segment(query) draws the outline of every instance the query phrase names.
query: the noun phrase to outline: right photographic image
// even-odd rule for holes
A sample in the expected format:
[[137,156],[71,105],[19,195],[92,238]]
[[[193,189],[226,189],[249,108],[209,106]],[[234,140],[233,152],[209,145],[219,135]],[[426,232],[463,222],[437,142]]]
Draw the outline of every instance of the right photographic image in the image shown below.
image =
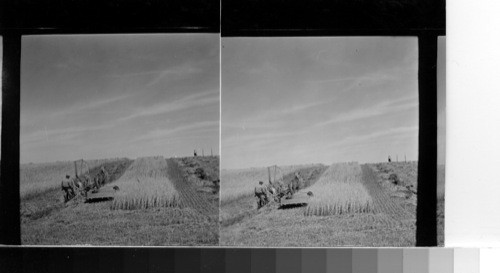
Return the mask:
[[[221,107],[220,246],[284,247],[381,246],[407,247],[416,245],[416,220],[419,137],[418,54],[418,38],[412,37],[223,37],[221,44]],[[439,168],[443,173],[438,191],[438,232],[441,236],[439,244],[443,245],[444,201],[444,94],[439,96]],[[438,93],[444,89],[444,84],[438,84]],[[438,81],[443,78],[445,73],[438,72]]]

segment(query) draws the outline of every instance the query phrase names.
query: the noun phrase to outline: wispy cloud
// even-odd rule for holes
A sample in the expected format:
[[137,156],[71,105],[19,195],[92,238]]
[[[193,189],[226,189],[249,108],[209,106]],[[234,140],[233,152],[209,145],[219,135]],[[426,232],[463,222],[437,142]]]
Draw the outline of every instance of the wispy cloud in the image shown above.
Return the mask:
[[306,82],[311,83],[320,83],[318,84],[326,83],[343,82],[348,81],[352,81],[356,84],[369,81],[371,82],[378,81],[376,82],[387,81],[397,79],[396,75],[393,73],[398,72],[391,69],[387,69],[384,71],[379,71],[367,74],[361,76],[357,76],[337,78],[315,79],[306,80]]
[[138,96],[139,92],[135,93],[121,94],[111,97],[106,98],[102,98],[90,102],[82,103],[77,104],[68,108],[56,111],[45,115],[46,116],[34,117],[35,118],[30,117],[30,120],[22,120],[22,124],[27,124],[32,123],[34,124],[39,122],[38,118],[42,118],[45,120],[49,120],[59,118],[67,118],[79,113],[92,111],[95,110],[110,106],[112,104],[127,100]]
[[127,72],[116,74],[111,74],[107,77],[114,78],[119,78],[142,77],[147,77],[146,80],[145,86],[148,87],[155,85],[160,82],[160,81],[169,77],[177,79],[180,77],[187,76],[198,73],[203,72],[203,69],[197,66],[197,63],[184,63],[179,65],[163,69],[157,69],[144,71],[132,72]]
[[21,143],[25,144],[37,143],[43,141],[49,142],[47,141],[59,141],[68,140],[77,136],[84,132],[94,131],[109,128],[109,125],[100,125],[98,126],[78,126],[65,128],[55,129],[48,129],[46,128],[42,130],[38,130],[32,133],[28,134],[21,134]]
[[383,137],[390,136],[395,136],[403,134],[412,133],[418,132],[418,126],[405,126],[403,127],[390,128],[383,130],[376,131],[368,134],[360,135],[350,136],[338,141],[332,142],[331,146],[341,146],[346,147],[350,144],[359,143],[368,143],[373,140]]
[[80,105],[77,106],[71,109],[70,108],[70,112],[75,112],[92,110],[95,109],[110,105],[111,104],[116,102],[125,100],[136,96],[140,93],[138,92],[136,93],[122,94],[112,97],[97,100],[86,104]]
[[120,119],[119,121],[124,121],[141,117],[145,117],[150,116],[168,113],[191,108],[196,107],[211,105],[219,102],[218,90],[213,90],[211,91],[194,94],[173,101],[169,101],[151,106],[146,107],[137,109],[131,114]]
[[244,135],[234,134],[227,136],[223,138],[224,144],[223,142],[224,147],[239,146],[243,144],[247,145],[249,143],[258,140],[262,140],[271,141],[277,139],[282,139],[288,137],[296,136],[304,132],[298,130],[293,132],[281,132],[277,131],[275,132],[245,133]]
[[[366,134],[360,134],[347,136],[336,140],[332,139],[327,142],[306,143],[302,143],[294,145],[293,152],[299,155],[311,155],[313,158],[319,152],[323,152],[332,149],[349,149],[353,146],[360,145],[360,144],[369,146],[376,142],[385,141],[382,139],[391,139],[391,140],[404,138],[407,135],[415,136],[418,131],[418,126],[402,126],[404,127],[389,128],[382,130],[380,130]],[[283,146],[290,145],[289,143],[284,142]]]
[[156,84],[162,80],[169,77],[179,78],[181,76],[186,76],[200,72],[201,71],[203,71],[199,68],[189,64],[185,64],[183,65],[171,68],[158,72],[156,76],[145,85],[148,86],[152,86]]
[[283,119],[284,117],[303,113],[308,110],[324,105],[328,104],[335,100],[334,95],[331,98],[319,101],[310,102],[306,102],[286,108],[278,110],[279,109],[271,109],[265,112],[262,112],[241,120],[237,122],[233,121],[223,122],[221,127],[229,129],[236,129],[248,130],[257,129],[268,129],[280,127],[286,120]]
[[202,121],[204,122],[199,122],[187,125],[180,126],[170,129],[159,129],[153,130],[130,141],[133,142],[151,140],[160,139],[164,139],[171,136],[178,134],[182,134],[182,133],[205,129],[212,130],[218,130],[219,126],[219,121]]
[[317,124],[317,126],[323,126],[332,124],[336,123],[354,121],[362,119],[370,118],[387,114],[391,113],[395,113],[412,109],[418,108],[418,102],[416,97],[406,97],[397,99],[385,101],[368,107],[360,107],[356,109],[349,111],[345,113],[332,115],[332,116],[329,120],[323,121]]

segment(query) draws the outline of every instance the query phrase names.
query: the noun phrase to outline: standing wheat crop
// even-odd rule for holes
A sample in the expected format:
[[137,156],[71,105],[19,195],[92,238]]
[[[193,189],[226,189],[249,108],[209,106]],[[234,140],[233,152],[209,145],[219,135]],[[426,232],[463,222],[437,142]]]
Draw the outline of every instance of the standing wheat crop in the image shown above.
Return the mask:
[[179,196],[174,186],[167,177],[167,165],[166,160],[162,157],[148,157],[144,158],[139,158],[131,165],[120,179],[115,183],[120,189],[111,206],[112,209],[123,209],[127,210],[138,209],[145,209],[155,207],[176,207],[180,206],[180,201]]
[[314,198],[309,204],[305,212],[306,215],[319,215],[317,216],[351,213],[361,213],[373,211],[373,202],[371,197],[361,182],[362,177],[361,168],[358,163],[341,163],[330,166],[315,184],[307,190],[314,192]]

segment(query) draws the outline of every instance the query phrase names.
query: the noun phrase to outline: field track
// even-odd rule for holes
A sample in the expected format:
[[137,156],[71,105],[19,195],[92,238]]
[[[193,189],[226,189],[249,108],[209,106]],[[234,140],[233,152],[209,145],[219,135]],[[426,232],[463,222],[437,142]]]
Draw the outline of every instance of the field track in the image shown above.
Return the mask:
[[378,184],[376,175],[368,165],[362,165],[362,180],[364,185],[373,199],[374,211],[376,213],[381,213],[386,215],[388,217],[380,217],[373,215],[373,220],[381,221],[391,227],[405,225],[409,224],[414,225],[414,224],[407,221],[403,221],[401,220],[415,218],[401,206],[391,199],[390,195],[384,190],[380,184]]
[[171,159],[167,159],[168,174],[176,189],[179,194],[181,201],[183,207],[190,207],[196,210],[202,214],[209,216],[213,215],[218,217],[218,208],[213,205],[201,194],[196,191],[195,185],[192,185],[190,181],[183,176],[183,172],[178,164],[175,160]]

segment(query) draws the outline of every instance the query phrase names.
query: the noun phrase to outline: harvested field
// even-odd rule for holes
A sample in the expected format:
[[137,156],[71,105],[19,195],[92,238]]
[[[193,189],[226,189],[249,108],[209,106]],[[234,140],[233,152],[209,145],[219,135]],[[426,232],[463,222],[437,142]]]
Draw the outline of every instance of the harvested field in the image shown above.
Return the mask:
[[172,158],[177,163],[179,168],[183,170],[183,177],[188,183],[195,187],[197,193],[204,196],[213,206],[219,207],[220,178],[219,177],[219,156],[199,156],[195,157]]
[[217,204],[211,203],[206,197],[206,196],[196,191],[196,185],[185,176],[185,173],[178,163],[175,159],[167,159],[168,171],[169,177],[172,182],[174,187],[178,193],[180,202],[183,206],[192,208],[204,215],[215,217],[218,215],[218,208]]
[[392,183],[396,185],[410,188],[416,192],[417,188],[418,162],[414,161],[409,162],[394,162],[388,163],[388,162],[372,164],[379,170],[377,171],[381,173],[381,177],[388,180]]
[[[408,199],[398,191],[388,179],[391,173],[380,170],[377,166],[384,166],[384,163],[359,165],[354,163],[348,163],[331,165],[314,184],[300,191],[312,191],[314,196],[306,207],[298,207],[283,209],[278,209],[278,205],[272,203],[257,211],[254,205],[252,210],[244,210],[257,200],[249,196],[232,201],[221,207],[221,218],[220,245],[225,246],[286,247],[312,247],[357,246],[380,247],[386,246],[399,247],[415,246],[416,224],[415,208],[411,202],[413,197]],[[347,208],[333,210],[330,204],[336,202],[343,203],[343,199],[354,200],[359,203],[368,201],[370,208],[364,211]],[[408,162],[408,166],[394,167],[386,166],[399,177],[411,177],[412,173],[416,172],[417,164]],[[407,184],[416,183],[416,175],[414,181],[408,180]],[[339,187],[335,190],[327,191],[331,187]],[[400,186],[403,190],[408,191],[406,187]],[[341,191],[340,197],[335,197]]]
[[[50,191],[60,188],[60,183],[65,177],[65,175],[69,175],[74,176],[75,170],[73,161],[63,161],[61,162],[57,162],[33,164],[21,164],[20,169],[20,195],[21,199],[29,199]],[[116,158],[114,159],[88,160],[87,162],[92,174],[92,169],[98,169],[98,167],[107,163],[111,163],[127,160],[123,158]]]
[[368,213],[358,214],[347,214],[316,217],[304,216],[304,208],[298,208],[282,210],[268,208],[229,226],[221,226],[221,246],[283,247],[321,247],[344,246],[375,247],[399,247],[415,245],[415,227],[409,227],[405,225],[394,225],[390,228],[386,225],[387,220],[385,215]]
[[[240,169],[228,170],[221,170],[221,203],[231,202],[245,196],[253,195],[253,191],[259,180],[260,181],[268,182],[268,170],[264,167],[259,168]],[[298,170],[313,167],[323,166],[320,164],[312,164],[309,165],[278,166],[283,176],[284,176]]]
[[[67,203],[62,202],[62,193],[59,187],[36,196],[30,199],[24,199],[21,203],[21,235],[22,244],[27,245],[153,245],[165,246],[170,245],[196,246],[217,245],[219,238],[217,216],[219,210],[212,211],[215,216],[211,216],[200,212],[199,207],[190,207],[191,203],[183,202],[175,187],[169,179],[169,167],[166,160],[162,157],[139,158],[135,161],[125,160],[102,165],[110,175],[110,181],[100,189],[106,190],[118,185],[120,189],[114,202],[106,202],[84,203],[76,198]],[[163,198],[172,192],[176,193],[176,206],[172,207],[162,202]],[[198,183],[192,182],[191,186],[199,193]],[[185,168],[179,167],[178,171],[183,174],[189,173]],[[97,166],[89,172],[97,172],[101,166]],[[136,185],[142,185],[139,190]],[[125,209],[118,209],[120,205]],[[114,205],[116,209],[110,208]]]
[[66,206],[42,218],[34,220],[23,219],[22,228],[22,245],[100,245],[111,246],[116,245],[125,246],[129,245],[136,246],[183,246],[190,245],[201,246],[218,244],[218,229],[213,228],[214,224],[208,221],[205,216],[190,208],[157,208],[130,210],[109,210],[109,203],[82,203],[84,204]]
[[[44,191],[34,195],[25,196],[25,198],[21,200],[21,216],[31,219],[37,219],[45,216],[58,209],[65,207],[62,196],[64,196],[60,188],[60,181],[56,182],[57,187],[49,188]],[[107,160],[102,166],[110,175],[110,183],[120,177],[130,165],[132,161],[128,159],[121,159],[117,160]],[[59,173],[60,167],[54,167],[53,169],[55,173]],[[49,165],[56,166],[58,165],[54,163],[42,164],[45,166]],[[96,169],[100,169],[100,165],[93,168]],[[44,174],[51,176],[48,171]],[[21,176],[23,171],[21,168]],[[57,176],[54,173],[53,176]]]
[[[253,190],[256,185],[256,181],[251,181],[252,187],[251,192],[239,198],[231,199],[221,202],[220,215],[220,221],[222,226],[228,226],[236,223],[248,217],[255,215],[257,211],[256,199],[253,195]],[[297,166],[295,169],[291,169],[289,173],[283,173],[283,181],[285,185],[288,185],[295,177],[294,173],[297,172],[304,180],[304,186],[307,187],[314,184],[322,175],[328,167],[321,164],[316,164],[312,165],[305,165],[302,167]],[[252,173],[256,169],[247,169]],[[266,171],[266,177],[265,181],[267,181],[267,168]]]
[[214,184],[214,182],[219,180],[219,156],[207,156],[203,157],[198,155],[197,157],[193,157],[173,158],[182,168],[186,170],[188,176],[195,176],[193,182],[199,183],[199,186],[205,186],[205,184]]
[[305,215],[317,215],[321,216],[330,215],[350,213],[363,213],[373,211],[373,201],[367,191],[364,187],[361,180],[361,167],[356,163],[343,163],[341,164],[335,164],[329,167],[315,184],[307,190],[314,192],[314,197],[309,204],[305,211]]
[[[379,179],[374,171],[367,165],[363,165],[362,168],[363,179],[362,180],[365,186],[370,194],[373,198],[373,202],[374,212],[383,214],[387,216],[385,224],[389,227],[394,224],[397,225],[401,223],[400,219],[411,219],[415,217],[415,211],[413,214],[409,211],[403,206],[404,202],[396,202],[395,198],[391,198],[387,190],[386,191],[378,181]],[[415,221],[407,223],[408,224],[415,226]]]
[[411,214],[416,214],[417,182],[418,162],[393,162],[388,163],[366,164],[370,167],[376,178],[378,186],[382,188],[379,190],[383,192],[392,200],[397,200],[401,199],[405,201],[400,204],[405,208],[405,210]]

